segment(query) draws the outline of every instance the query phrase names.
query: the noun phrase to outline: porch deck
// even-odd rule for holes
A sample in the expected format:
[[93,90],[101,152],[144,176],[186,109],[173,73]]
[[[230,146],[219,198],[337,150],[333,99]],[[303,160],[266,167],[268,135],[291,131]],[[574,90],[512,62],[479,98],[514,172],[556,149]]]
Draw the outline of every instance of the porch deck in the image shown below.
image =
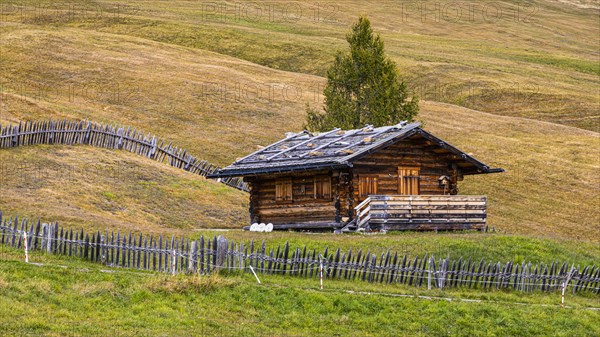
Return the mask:
[[486,223],[486,216],[487,196],[455,195],[371,195],[355,208],[356,224],[359,229],[374,230],[460,230],[473,229],[484,230]]

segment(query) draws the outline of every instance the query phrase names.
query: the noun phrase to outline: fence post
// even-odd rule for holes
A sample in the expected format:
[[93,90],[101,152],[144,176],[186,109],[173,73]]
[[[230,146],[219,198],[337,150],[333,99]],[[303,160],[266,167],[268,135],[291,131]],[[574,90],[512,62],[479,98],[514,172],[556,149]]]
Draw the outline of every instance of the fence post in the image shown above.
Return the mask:
[[171,263],[172,275],[175,275],[176,273],[176,251],[174,248],[172,251],[171,259]]
[[55,122],[54,122],[51,120],[49,124],[49,133],[48,142],[49,144],[53,144],[54,140],[54,134],[55,126]]
[[428,261],[428,290],[431,290],[431,279],[432,275],[431,270],[431,261],[434,257],[433,256],[433,254],[430,259]]
[[46,243],[47,231],[47,224],[45,223],[44,222],[41,226],[41,235],[40,250],[43,251],[45,247]]
[[53,252],[52,251],[52,243],[53,237],[54,227],[52,224],[48,224],[47,229],[46,247],[46,251],[49,253]]
[[218,271],[222,267],[223,267],[226,260],[227,253],[228,249],[228,243],[227,239],[222,236],[218,236],[217,241],[217,246],[213,248],[216,250],[216,263],[215,268],[217,268],[217,273]]
[[574,265],[573,263],[569,272],[566,276],[565,280],[563,280],[561,292],[561,306],[564,307],[565,298],[565,294],[566,288],[572,276],[574,269]]
[[442,289],[444,288],[446,275],[447,267],[448,263],[448,259],[444,259],[441,264],[439,274],[440,274],[439,283],[439,288]]
[[23,232],[24,240],[24,244],[25,258],[25,262],[28,263],[29,263],[28,256],[28,251],[27,232]]
[[151,141],[151,145],[152,147],[149,153],[149,158],[154,159],[157,151],[157,141],[155,136],[154,135]]
[[323,287],[323,266],[322,257],[319,253],[320,270],[320,288],[322,291]]
[[119,137],[118,140],[117,147],[120,151],[123,147],[124,131],[124,128],[119,128],[117,131],[117,136]]
[[20,134],[21,127],[21,123],[19,123],[19,126],[13,128],[12,146],[13,147],[15,147],[19,145],[18,142],[18,138]]
[[188,259],[188,272],[193,273],[197,272],[196,271],[196,267],[197,247],[197,241],[192,241],[190,255]]
[[84,144],[90,145],[91,135],[91,130],[92,126],[91,122],[88,121],[86,131],[84,140]]
[[100,242],[100,248],[99,246],[101,253],[101,261],[103,265],[106,264],[106,252],[105,239],[105,235],[101,235]]

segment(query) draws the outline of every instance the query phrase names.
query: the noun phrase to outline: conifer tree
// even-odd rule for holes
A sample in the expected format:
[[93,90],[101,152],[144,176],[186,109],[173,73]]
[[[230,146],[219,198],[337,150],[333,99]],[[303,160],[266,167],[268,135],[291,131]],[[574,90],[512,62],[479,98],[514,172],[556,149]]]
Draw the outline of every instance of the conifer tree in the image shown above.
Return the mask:
[[413,121],[418,112],[418,100],[415,96],[409,97],[406,84],[400,80],[400,76],[395,63],[385,55],[383,42],[379,35],[374,35],[370,22],[366,17],[360,17],[346,37],[349,46],[349,50],[337,53],[333,65],[327,72],[327,82],[324,92],[325,99],[324,114],[307,106],[307,117],[306,128],[312,131],[325,131],[338,127],[344,129],[353,129],[362,127],[367,124],[379,126],[396,124],[404,120]]

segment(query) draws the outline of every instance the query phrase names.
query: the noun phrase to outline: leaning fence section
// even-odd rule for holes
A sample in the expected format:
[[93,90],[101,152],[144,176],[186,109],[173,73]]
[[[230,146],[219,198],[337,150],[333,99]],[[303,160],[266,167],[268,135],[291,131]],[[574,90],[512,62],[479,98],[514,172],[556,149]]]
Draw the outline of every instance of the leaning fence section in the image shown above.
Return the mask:
[[208,274],[222,270],[250,272],[251,269],[260,274],[277,274],[308,278],[338,279],[376,283],[401,284],[419,287],[446,288],[507,289],[526,292],[537,291],[563,291],[567,288],[574,293],[585,291],[600,295],[600,268],[594,265],[581,267],[558,262],[547,264],[518,263],[512,262],[501,263],[469,258],[465,259],[436,258],[428,255],[411,257],[388,251],[376,255],[368,251],[344,251],[340,249],[319,251],[302,247],[292,247],[288,244],[268,248],[263,240],[261,244],[236,242],[220,236],[209,239],[202,236],[197,240],[181,238],[104,231],[88,232],[63,228],[56,223],[32,222],[15,218],[3,218],[0,211],[0,243],[16,248],[33,250],[62,255],[73,256],[110,266],[171,273]]
[[[44,144],[76,145],[82,144],[111,149],[125,150],[205,177],[217,171],[219,167],[194,157],[185,150],[159,139],[152,135],[144,133],[134,128],[103,125],[87,121],[48,121],[18,123],[19,125],[0,127],[0,149],[12,148],[20,146]],[[227,185],[244,191],[248,191],[247,185],[239,178],[223,178],[218,180]]]

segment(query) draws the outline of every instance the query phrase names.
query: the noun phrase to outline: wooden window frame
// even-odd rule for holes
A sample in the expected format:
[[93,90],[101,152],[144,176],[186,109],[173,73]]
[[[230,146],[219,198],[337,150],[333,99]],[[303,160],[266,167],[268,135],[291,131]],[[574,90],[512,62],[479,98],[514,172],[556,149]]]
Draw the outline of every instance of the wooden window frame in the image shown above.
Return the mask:
[[[398,166],[398,187],[397,192],[401,195],[420,195],[420,167],[408,167]],[[404,174],[402,173],[407,172],[411,172],[410,175]],[[416,175],[414,174],[416,170]]]
[[278,203],[293,203],[293,182],[292,178],[280,178],[275,181],[275,201]]
[[[315,176],[313,180],[314,181],[313,190],[313,198],[319,200],[332,200],[333,195],[332,194],[332,188],[331,177],[327,175],[322,175],[320,176]],[[326,190],[330,193],[325,193]]]
[[[359,199],[363,200],[370,196],[368,195],[373,195],[378,193],[378,188],[379,180],[377,175],[359,175],[358,180],[358,195]],[[363,179],[370,180],[370,181],[366,183],[367,187],[367,189],[366,194],[362,193],[362,186],[366,186],[363,183]]]

